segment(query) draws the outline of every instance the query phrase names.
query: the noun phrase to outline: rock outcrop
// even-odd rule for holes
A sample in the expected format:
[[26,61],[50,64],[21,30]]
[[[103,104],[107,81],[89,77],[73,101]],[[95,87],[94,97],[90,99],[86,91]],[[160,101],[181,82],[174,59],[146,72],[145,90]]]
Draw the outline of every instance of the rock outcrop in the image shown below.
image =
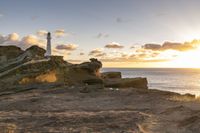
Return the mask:
[[[96,59],[90,59],[90,62],[87,62],[79,64],[72,64],[65,61],[64,61],[62,56],[52,56],[48,59],[42,58],[45,52],[41,49],[37,49],[39,48],[34,46],[30,48],[26,50],[26,51],[31,59],[35,59],[18,65],[0,73],[0,82],[1,88],[8,88],[12,86],[22,85],[41,84],[47,84],[52,83],[61,84],[69,86],[85,86],[88,88],[97,88],[102,89],[103,87],[103,81],[99,75],[99,71],[102,66],[101,62]],[[5,84],[8,83],[10,84]]]
[[11,64],[15,62],[24,60],[28,61],[25,59],[36,59],[40,58],[38,59],[44,58],[45,50],[35,45],[30,47],[24,51],[20,48],[16,46],[0,46],[0,64],[4,65],[9,64]]
[[6,70],[11,70],[16,67],[20,67],[19,66],[32,60],[37,60],[44,59],[44,56],[45,50],[37,46],[32,46],[24,51],[19,48],[15,46],[1,46],[0,49],[0,73],[3,72],[8,71]]
[[[84,62],[80,64],[72,64],[64,61],[62,56],[52,56],[49,58],[45,58],[44,53],[45,55],[45,50],[37,46],[32,46],[24,51],[14,46],[6,47],[4,48],[0,46],[0,50],[5,49],[9,49],[9,52],[5,54],[1,54],[1,56],[5,56],[10,58],[6,63],[3,63],[0,68],[0,82],[1,88],[7,88],[11,86],[21,85],[44,84],[54,83],[58,84],[62,84],[68,86],[77,86],[82,87],[86,90],[104,89],[104,85],[106,87],[130,87],[147,88],[147,82],[146,78],[123,79],[120,72],[112,72],[100,73],[100,69],[102,68],[102,63],[98,60],[92,57],[89,62]],[[16,56],[12,55],[11,57],[12,50]]]
[[137,78],[125,78],[119,79],[121,78],[117,79],[108,79],[104,80],[104,83],[105,87],[120,88],[130,88],[128,87],[138,88],[147,89],[148,87],[148,83],[146,78],[142,78],[141,77]]
[[134,78],[122,78],[121,73],[122,72],[103,72],[101,75],[101,76],[104,80],[104,85],[105,87],[120,88],[127,88],[131,87],[138,88],[147,89],[148,87],[148,83],[146,78],[140,78],[142,77]]
[[11,59],[15,58],[22,54],[24,51],[20,48],[16,46],[0,46],[0,64],[3,63],[5,63]]
[[104,83],[100,75],[100,70],[102,67],[102,63],[96,59],[92,58],[91,60],[90,58],[90,62],[86,62],[79,64],[71,65],[67,67],[67,74],[65,74],[65,84],[70,85],[76,85],[81,86],[85,89],[82,90],[87,90],[86,92],[93,89],[103,89],[104,87]]
[[118,78],[122,78],[121,73],[122,72],[103,72],[102,74],[101,72],[101,77],[104,79],[109,79]]
[[33,46],[32,46],[27,49],[26,48],[25,54],[26,52],[28,57],[29,55],[29,58],[36,59],[40,59],[44,58],[45,52],[47,52],[43,49],[35,45]]

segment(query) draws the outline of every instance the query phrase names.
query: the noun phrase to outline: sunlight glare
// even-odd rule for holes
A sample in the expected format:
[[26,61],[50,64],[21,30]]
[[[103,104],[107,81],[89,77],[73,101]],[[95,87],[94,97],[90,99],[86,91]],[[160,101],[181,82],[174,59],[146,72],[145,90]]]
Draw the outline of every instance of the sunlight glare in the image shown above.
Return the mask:
[[174,60],[169,63],[174,67],[179,68],[200,68],[200,47],[195,50],[184,52],[179,54],[179,56]]

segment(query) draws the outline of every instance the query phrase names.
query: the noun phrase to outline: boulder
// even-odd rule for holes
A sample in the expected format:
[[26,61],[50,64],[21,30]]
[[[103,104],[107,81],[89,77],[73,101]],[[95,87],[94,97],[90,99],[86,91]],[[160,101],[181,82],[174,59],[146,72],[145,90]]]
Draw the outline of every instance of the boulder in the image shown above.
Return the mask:
[[101,73],[101,77],[104,79],[109,79],[118,78],[122,78],[121,73],[122,72],[103,72],[105,73]]
[[148,83],[146,78],[142,78],[138,77],[140,78],[131,78],[115,79],[108,79],[104,80],[104,83],[105,87],[120,88],[132,87],[137,88],[147,89],[148,87]]
[[71,84],[79,84],[83,83],[86,84],[84,83],[91,84],[96,84],[98,83],[103,84],[103,82],[100,76],[99,72],[101,67],[102,67],[102,63],[96,59],[92,58],[94,59],[90,59],[90,62],[86,62],[79,64],[72,65],[67,67],[68,71],[67,69],[67,74],[65,74],[66,78],[69,82]]
[[98,76],[101,74],[99,72],[102,67],[102,63],[98,60],[94,58],[92,58],[91,57],[90,62],[84,62],[75,66],[78,68],[83,69],[87,71],[92,74],[96,74],[94,75]]

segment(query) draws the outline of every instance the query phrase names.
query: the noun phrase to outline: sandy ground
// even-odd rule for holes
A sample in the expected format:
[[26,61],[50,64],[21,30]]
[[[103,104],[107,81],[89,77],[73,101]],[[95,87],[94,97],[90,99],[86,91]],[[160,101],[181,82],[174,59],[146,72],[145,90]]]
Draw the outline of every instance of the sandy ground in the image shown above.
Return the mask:
[[187,97],[188,96],[181,96],[178,94],[153,90],[143,90],[131,88],[115,90],[106,89],[104,90],[93,91],[89,93],[80,93],[78,89],[74,88],[60,87],[43,87],[21,92],[0,92],[0,133],[199,133],[200,129],[200,100]]

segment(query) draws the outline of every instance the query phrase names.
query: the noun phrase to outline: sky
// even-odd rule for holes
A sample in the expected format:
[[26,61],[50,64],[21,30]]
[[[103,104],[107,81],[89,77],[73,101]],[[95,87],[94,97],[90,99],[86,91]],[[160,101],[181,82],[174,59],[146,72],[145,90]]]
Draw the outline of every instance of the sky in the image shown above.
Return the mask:
[[200,67],[200,63],[198,63],[199,50],[200,28],[200,0],[114,0],[0,0],[0,45],[16,45],[24,49],[32,45],[38,45],[44,48],[46,47],[46,32],[52,32],[52,39],[53,55],[62,55],[66,61],[77,63],[88,60],[88,59],[93,57],[97,58],[103,62],[104,67]]

